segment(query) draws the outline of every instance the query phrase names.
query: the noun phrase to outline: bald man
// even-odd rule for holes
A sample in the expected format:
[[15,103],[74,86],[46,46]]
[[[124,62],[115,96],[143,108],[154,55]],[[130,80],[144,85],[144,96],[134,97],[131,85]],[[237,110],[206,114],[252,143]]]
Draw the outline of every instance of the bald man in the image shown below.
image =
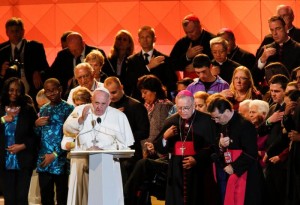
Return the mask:
[[66,92],[71,84],[72,80],[74,76],[74,67],[85,59],[86,55],[90,53],[93,49],[99,50],[103,55],[105,58],[105,60],[107,60],[104,51],[98,48],[87,45],[84,40],[81,34],[77,32],[71,32],[67,37],[67,48],[64,49],[58,52],[57,56],[51,66],[51,75],[59,80],[63,88],[63,91],[62,96],[65,100],[68,95],[66,95]]

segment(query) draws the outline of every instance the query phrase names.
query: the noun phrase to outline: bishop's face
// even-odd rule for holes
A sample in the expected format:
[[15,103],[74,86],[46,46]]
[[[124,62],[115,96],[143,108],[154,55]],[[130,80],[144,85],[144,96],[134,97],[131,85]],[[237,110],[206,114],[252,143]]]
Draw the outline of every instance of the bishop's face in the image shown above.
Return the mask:
[[180,115],[182,119],[189,119],[192,115],[194,111],[194,103],[193,98],[189,97],[184,97],[176,99],[176,103],[178,114]]

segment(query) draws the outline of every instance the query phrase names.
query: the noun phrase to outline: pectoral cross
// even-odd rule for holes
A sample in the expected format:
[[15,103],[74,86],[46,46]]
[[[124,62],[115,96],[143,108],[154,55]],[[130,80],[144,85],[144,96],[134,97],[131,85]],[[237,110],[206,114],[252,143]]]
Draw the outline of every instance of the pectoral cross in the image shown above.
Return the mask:
[[184,155],[184,152],[186,148],[183,146],[180,148],[182,155]]
[[92,140],[93,146],[94,147],[96,147],[96,144],[99,142],[96,138],[96,137]]

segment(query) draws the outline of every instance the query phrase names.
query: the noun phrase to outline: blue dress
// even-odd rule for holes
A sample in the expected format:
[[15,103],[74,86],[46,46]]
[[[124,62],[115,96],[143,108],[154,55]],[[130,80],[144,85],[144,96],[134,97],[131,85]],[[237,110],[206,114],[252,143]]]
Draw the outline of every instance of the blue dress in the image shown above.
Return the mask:
[[[15,116],[12,122],[9,122],[5,123],[5,147],[11,146],[11,145],[15,144],[15,132],[17,124],[18,119],[18,115],[16,116]],[[19,170],[20,168],[18,160],[16,154],[12,154],[8,151],[6,149],[5,162],[5,168],[8,170]]]
[[[73,105],[68,104],[66,101],[61,101],[60,103],[54,106],[50,105],[49,103],[43,106],[40,110],[40,116],[49,116],[49,122],[47,125],[36,128],[36,132],[41,139],[40,150],[38,155],[37,166],[37,172],[47,172],[51,174],[60,175],[67,172],[69,163],[67,159],[67,152],[61,149],[61,142],[63,135],[63,125],[67,117],[70,115],[74,108]],[[39,166],[42,161],[45,154],[50,154],[54,152],[56,152],[58,156],[48,166],[44,167]]]

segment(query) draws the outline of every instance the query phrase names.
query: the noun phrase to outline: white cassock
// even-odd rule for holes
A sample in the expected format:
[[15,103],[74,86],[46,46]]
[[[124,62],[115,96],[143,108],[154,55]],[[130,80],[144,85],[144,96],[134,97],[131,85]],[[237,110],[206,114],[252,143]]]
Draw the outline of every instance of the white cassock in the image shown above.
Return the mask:
[[[90,109],[87,117],[82,125],[79,126],[78,119],[82,114],[83,109],[87,105],[82,105],[75,108],[65,122],[63,127],[64,131],[64,136],[61,144],[63,149],[66,149],[64,145],[68,142],[74,142],[75,139],[76,148],[83,149],[87,149],[95,145],[104,150],[118,150],[131,149],[128,147],[134,144],[134,140],[130,125],[126,116],[123,112],[109,106],[107,108],[105,112],[102,116],[98,116],[94,115]],[[68,205],[72,205],[85,204],[85,196],[78,196],[78,187],[83,186],[78,183],[86,183],[86,174],[83,170],[89,165],[78,164],[71,160],[71,172],[69,182]],[[118,161],[114,161],[114,173],[113,182],[118,190],[114,190],[118,199],[120,205],[124,204],[122,180],[121,176],[120,165]],[[80,194],[86,195],[88,191],[87,189],[87,185],[85,184],[83,188],[79,190]],[[78,168],[83,176],[79,176]],[[80,159],[82,162],[88,160],[84,159]],[[83,202],[78,202],[78,199],[83,200]],[[99,119],[97,120],[99,117],[101,118],[101,123]]]

